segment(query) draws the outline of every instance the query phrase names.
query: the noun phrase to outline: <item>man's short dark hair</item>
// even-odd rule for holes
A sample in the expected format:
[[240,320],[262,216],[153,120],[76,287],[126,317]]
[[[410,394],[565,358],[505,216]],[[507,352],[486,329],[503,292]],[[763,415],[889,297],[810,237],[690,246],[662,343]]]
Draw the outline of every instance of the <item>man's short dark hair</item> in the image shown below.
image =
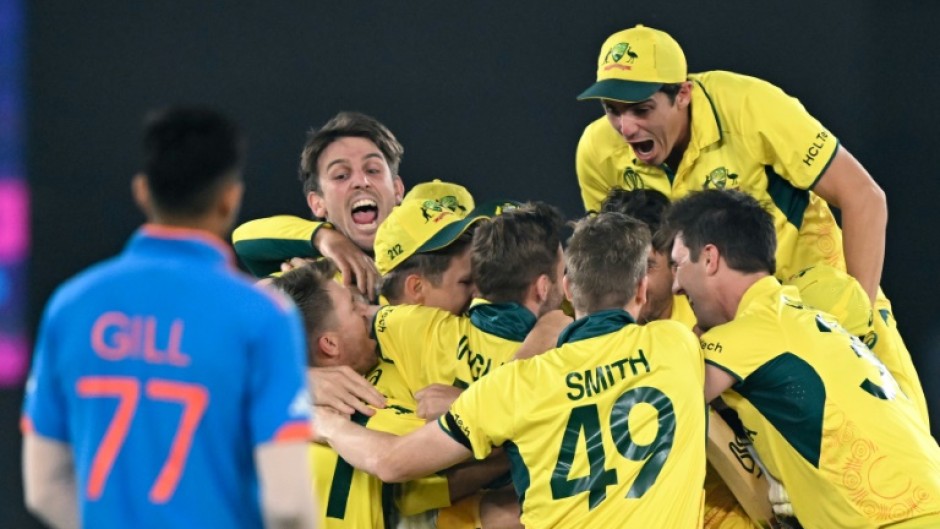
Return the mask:
[[470,247],[472,239],[472,231],[475,226],[471,226],[468,230],[451,243],[443,248],[434,251],[414,254],[398,265],[382,278],[381,289],[380,293],[392,304],[400,304],[403,299],[405,278],[414,273],[421,276],[430,282],[432,286],[439,287],[444,274],[450,266],[451,262]]
[[680,92],[683,83],[672,83],[668,84],[664,84],[657,90],[663,93],[669,98],[671,104],[674,104],[678,93]]
[[207,212],[221,183],[227,180],[240,178],[240,170],[244,160],[245,142],[236,124],[215,111],[198,107],[171,107],[149,114],[145,121],[143,143],[143,169],[154,204],[160,210],[169,214],[191,217],[199,216]]
[[540,275],[545,274],[554,281],[560,281],[556,269],[559,257],[558,252],[562,238],[563,217],[557,208],[541,202],[534,202],[504,211],[490,220],[481,222],[474,232],[471,261],[472,273],[475,284],[482,297],[493,302],[522,302],[529,287]]
[[752,196],[735,190],[706,190],[693,193],[673,204],[667,216],[668,226],[672,234],[681,234],[684,244],[689,250],[691,262],[697,262],[703,248],[708,244],[715,245],[730,268],[743,273],[767,272],[772,275],[775,271],[776,232],[771,214]]
[[655,251],[661,253],[668,253],[671,247],[672,240],[667,230],[661,229],[664,222],[665,214],[670,204],[669,199],[661,192],[651,189],[641,189],[627,190],[617,187],[610,190],[601,207],[601,212],[619,212],[630,216],[645,223],[652,234],[652,246]]
[[298,177],[303,184],[304,195],[320,192],[318,168],[319,158],[329,145],[341,137],[357,137],[369,140],[378,147],[390,169],[393,177],[398,175],[398,170],[403,154],[403,147],[391,131],[375,118],[356,112],[340,112],[320,128],[310,130],[302,152]]
[[[300,311],[308,341],[313,345],[320,335],[336,326],[335,310],[327,288],[328,282],[333,280],[337,270],[334,264],[328,258],[313,263],[296,268],[272,280],[272,285],[281,290],[291,297]],[[308,351],[307,361],[309,365],[313,366],[315,356]]]
[[650,238],[649,229],[643,222],[620,212],[603,212],[594,217],[587,217],[575,223],[575,230],[569,241],[566,253],[567,273],[573,297],[572,303],[579,312],[588,314],[607,309],[623,308],[635,297],[639,281],[646,275]]

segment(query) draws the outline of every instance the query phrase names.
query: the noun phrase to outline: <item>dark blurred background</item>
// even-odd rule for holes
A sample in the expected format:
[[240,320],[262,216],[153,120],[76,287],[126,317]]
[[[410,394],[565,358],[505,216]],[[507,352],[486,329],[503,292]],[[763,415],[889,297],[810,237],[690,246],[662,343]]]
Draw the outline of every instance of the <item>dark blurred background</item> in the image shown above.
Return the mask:
[[[932,407],[934,436],[940,432],[940,327],[936,326],[940,251],[937,172],[933,155],[940,105],[931,88],[940,78],[936,27],[940,20],[940,2],[839,0],[760,3],[742,0],[665,2],[442,2],[438,1],[258,2],[181,1],[139,2],[100,0],[93,2],[25,2],[25,108],[25,167],[32,190],[32,256],[29,270],[26,324],[32,338],[41,309],[56,285],[93,262],[118,252],[142,218],[130,201],[129,180],[140,165],[139,131],[146,110],[175,102],[208,103],[235,117],[249,134],[250,146],[242,220],[279,213],[308,214],[295,174],[305,131],[342,110],[361,110],[386,123],[406,147],[401,173],[407,187],[434,177],[464,183],[479,200],[498,196],[549,201],[575,218],[582,210],[572,159],[582,127],[602,114],[597,103],[578,103],[574,97],[593,81],[598,49],[609,33],[640,23],[669,31],[684,47],[691,72],[723,68],[767,79],[801,100],[865,166],[887,193],[890,212],[884,284]],[[0,527],[39,527],[21,509],[18,420],[22,383],[1,392]]]

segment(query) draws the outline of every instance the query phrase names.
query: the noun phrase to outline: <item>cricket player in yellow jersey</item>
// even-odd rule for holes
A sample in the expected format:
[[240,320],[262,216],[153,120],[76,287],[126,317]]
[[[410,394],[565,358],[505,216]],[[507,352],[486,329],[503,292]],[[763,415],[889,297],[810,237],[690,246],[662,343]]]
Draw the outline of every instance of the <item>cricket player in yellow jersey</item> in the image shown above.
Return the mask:
[[[770,205],[778,240],[776,277],[784,281],[799,273],[825,273],[826,266],[846,271],[860,282],[881,321],[878,325],[887,336],[878,339],[893,346],[876,351],[909,396],[917,401],[923,420],[927,422],[926,401],[908,352],[897,331],[890,304],[879,288],[884,256],[887,205],[883,191],[847,149],[794,98],[763,80],[721,70],[688,75],[685,57],[679,44],[663,31],[639,26],[612,34],[603,45],[597,61],[597,82],[580,95],[579,99],[600,99],[606,115],[586,128],[578,146],[576,168],[586,210],[597,210],[609,188],[656,189],[674,200],[702,189],[738,189]],[[839,228],[828,205],[840,208],[844,232]]]
[[280,271],[280,263],[295,257],[326,257],[335,262],[347,285],[355,285],[365,294],[371,296],[378,281],[378,275],[371,255],[377,228],[404,196],[404,185],[397,171],[404,151],[399,141],[387,127],[372,117],[353,112],[340,112],[321,127],[310,131],[301,154],[299,174],[307,204],[317,220],[313,221],[282,215],[251,221],[238,227],[233,234],[234,248],[240,259],[254,275],[261,277]]
[[678,322],[663,321],[637,326],[633,316],[645,302],[647,253],[650,239],[648,229],[637,221],[619,213],[606,213],[579,222],[569,244],[565,284],[579,319],[563,333],[558,349],[504,366],[470,386],[440,420],[402,438],[365,430],[337,415],[318,413],[318,433],[354,465],[390,481],[426,474],[472,456],[484,458],[494,445],[504,446],[511,455],[513,481],[522,502],[522,522],[528,527],[622,527],[701,528],[704,468],[705,404],[699,389],[704,382],[704,366],[695,336]]
[[667,220],[676,235],[672,256],[676,265],[676,288],[688,295],[700,327],[706,330],[700,340],[706,359],[706,400],[720,395],[738,413],[769,473],[785,484],[796,516],[805,528],[917,528],[940,527],[940,448],[917,416],[916,404],[900,390],[888,371],[862,342],[843,329],[830,315],[804,305],[796,288],[781,285],[774,277],[775,232],[771,215],[752,197],[737,191],[709,190],[693,194],[673,204]]
[[[609,191],[600,208],[600,212],[617,212],[629,215],[645,224],[651,230],[651,242],[647,270],[648,284],[646,300],[638,315],[637,323],[641,324],[668,319],[679,322],[691,330],[696,326],[694,314],[685,295],[673,294],[674,275],[670,264],[672,240],[670,232],[662,228],[665,213],[669,206],[669,199],[660,192],[650,189],[626,190],[617,186]],[[751,519],[710,463],[706,467],[704,487],[705,493],[703,520],[703,529],[759,529]]]
[[[320,528],[394,528],[400,514],[409,515],[444,507],[476,490],[506,469],[497,467],[479,475],[475,481],[467,480],[465,473],[459,481],[435,476],[407,483],[394,488],[365,473],[356,471],[332,450],[320,445],[311,445],[312,470],[320,513]],[[374,342],[369,335],[370,310],[354,292],[331,280],[335,270],[328,261],[315,266],[303,266],[273,280],[273,286],[284,291],[295,300],[303,316],[309,342],[308,361],[310,365],[322,367],[344,365],[369,376],[386,395],[395,390],[395,369],[385,366],[385,374],[378,372],[384,366],[378,365]],[[413,409],[390,397],[385,408],[376,410],[372,417],[356,412],[352,420],[371,429],[401,434],[412,431],[426,423],[414,415]]]
[[[483,299],[474,300],[465,317],[429,307],[404,305],[381,307],[374,318],[374,334],[382,357],[394,363],[413,392],[435,383],[464,388],[511,359],[539,316],[558,307],[563,296],[560,283],[564,267],[561,246],[562,217],[554,207],[536,203],[514,207],[475,227],[471,258],[474,283]],[[409,249],[409,234],[403,230],[384,243],[385,247]],[[418,207],[409,214],[421,225],[423,212]],[[407,205],[400,206],[404,214]]]

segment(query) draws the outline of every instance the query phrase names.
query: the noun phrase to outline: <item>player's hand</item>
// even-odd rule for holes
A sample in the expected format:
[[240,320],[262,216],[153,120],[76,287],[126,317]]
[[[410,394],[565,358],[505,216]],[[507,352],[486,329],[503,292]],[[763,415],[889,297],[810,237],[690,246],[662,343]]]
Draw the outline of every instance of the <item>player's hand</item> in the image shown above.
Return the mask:
[[314,237],[313,244],[322,256],[329,258],[337,267],[343,276],[343,283],[347,286],[356,286],[370,301],[376,299],[376,288],[379,283],[379,275],[373,259],[344,235],[335,229],[318,229]]
[[336,427],[347,421],[348,417],[338,413],[332,408],[324,406],[314,406],[313,411],[313,436],[312,441],[321,444],[327,444],[335,431]]
[[280,271],[284,273],[288,272],[315,262],[315,259],[308,258],[294,257],[280,264]]
[[457,387],[440,384],[432,384],[420,390],[415,393],[415,398],[417,402],[417,416],[426,420],[435,420],[447,412],[454,400],[461,394],[463,390]]
[[564,328],[574,321],[562,311],[558,309],[547,312],[540,317],[533,328],[528,334],[520,347],[515,354],[514,359],[523,359],[541,354],[556,346],[558,337]]
[[308,382],[312,390],[314,404],[318,407],[328,407],[348,417],[357,411],[368,416],[374,415],[375,411],[372,407],[379,408],[385,408],[385,397],[377,390],[363,377],[347,366],[337,366],[333,367],[311,368],[307,370]]

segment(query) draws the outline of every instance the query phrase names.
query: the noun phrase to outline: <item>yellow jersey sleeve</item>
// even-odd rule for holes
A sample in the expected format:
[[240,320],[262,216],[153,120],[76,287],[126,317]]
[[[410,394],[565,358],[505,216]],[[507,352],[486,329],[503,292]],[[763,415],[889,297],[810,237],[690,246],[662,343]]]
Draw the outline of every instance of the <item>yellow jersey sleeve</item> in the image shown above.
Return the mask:
[[475,382],[457,398],[447,413],[438,420],[439,425],[452,438],[473,452],[475,459],[484,459],[490,454],[493,446],[500,446],[514,435],[514,414],[524,413],[520,409],[525,405],[516,392],[517,375],[516,370],[519,363],[512,363],[506,365]]
[[615,187],[623,187],[623,183],[619,181],[623,168],[628,166],[633,154],[626,142],[614,129],[604,116],[586,127],[578,143],[576,154],[576,171],[583,201],[586,211],[599,211],[602,203],[610,190]]
[[742,84],[735,92],[742,95],[740,119],[744,120],[741,129],[754,128],[747,136],[757,142],[753,146],[756,155],[767,165],[771,165],[776,173],[799,189],[811,189],[828,166],[835,154],[839,143],[836,137],[817,120],[809,114],[799,100],[786,94],[783,90],[765,81],[745,76],[737,76],[736,82]]
[[321,255],[311,243],[317,231],[323,227],[331,227],[330,223],[308,220],[286,214],[249,221],[239,226],[233,231],[232,238],[234,249],[239,258],[249,271],[257,277],[263,277],[279,271],[281,262],[294,257],[320,257]]

